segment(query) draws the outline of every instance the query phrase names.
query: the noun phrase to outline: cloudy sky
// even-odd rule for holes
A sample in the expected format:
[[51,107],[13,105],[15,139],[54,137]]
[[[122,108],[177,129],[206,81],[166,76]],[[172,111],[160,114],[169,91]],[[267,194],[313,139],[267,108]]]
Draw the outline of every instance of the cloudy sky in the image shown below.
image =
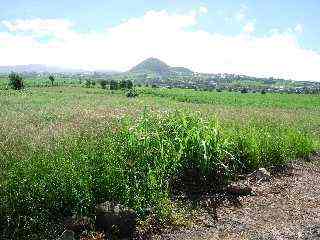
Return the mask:
[[0,65],[39,64],[55,65],[91,69],[127,70],[134,65],[148,57],[157,57],[171,65],[188,67],[195,71],[202,72],[219,73],[223,72],[244,74],[256,76],[271,76],[299,80],[320,80],[320,0],[270,0],[266,1],[234,0],[221,1],[209,0],[198,1],[192,0],[126,0],[111,0],[107,1],[97,0],[58,0],[54,1],[32,0],[2,0],[0,6]]

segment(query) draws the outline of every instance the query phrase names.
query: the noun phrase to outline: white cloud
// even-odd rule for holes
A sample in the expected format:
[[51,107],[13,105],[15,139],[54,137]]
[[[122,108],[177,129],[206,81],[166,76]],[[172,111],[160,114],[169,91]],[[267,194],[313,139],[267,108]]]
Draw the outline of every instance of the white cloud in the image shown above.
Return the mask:
[[70,37],[69,34],[71,33],[71,29],[74,25],[75,24],[67,20],[61,19],[42,19],[36,18],[38,19],[25,20],[21,20],[21,19],[14,21],[2,21],[1,23],[11,32],[18,32],[31,33],[37,36],[53,36],[62,38],[66,37]]
[[201,6],[198,11],[200,15],[207,14],[208,12],[208,8],[205,6]]
[[295,32],[299,34],[302,34],[303,32],[303,26],[301,24],[297,24],[294,29]]
[[243,28],[243,31],[247,33],[253,33],[255,29],[255,27],[253,22],[249,22],[245,24]]
[[[62,27],[63,31],[48,27],[33,28],[20,25],[9,26],[16,33],[4,32],[0,33],[0,65],[8,65],[38,63],[93,68],[102,68],[120,70],[127,70],[134,65],[148,57],[157,57],[174,66],[185,66],[200,72],[224,72],[245,74],[257,76],[271,76],[302,80],[320,80],[320,54],[314,51],[304,49],[298,44],[297,34],[277,29],[263,37],[258,37],[253,34],[240,33],[236,36],[230,36],[199,30],[197,19],[199,15],[193,12],[184,14],[170,14],[166,11],[149,11],[144,16],[127,20],[103,32],[78,33],[69,25],[63,25],[69,27]],[[47,43],[42,43],[37,40],[38,29],[59,35],[63,32],[69,33],[63,38],[53,38]],[[37,35],[20,34],[21,31],[25,32],[26,28]],[[254,31],[254,25],[248,27],[246,33]]]

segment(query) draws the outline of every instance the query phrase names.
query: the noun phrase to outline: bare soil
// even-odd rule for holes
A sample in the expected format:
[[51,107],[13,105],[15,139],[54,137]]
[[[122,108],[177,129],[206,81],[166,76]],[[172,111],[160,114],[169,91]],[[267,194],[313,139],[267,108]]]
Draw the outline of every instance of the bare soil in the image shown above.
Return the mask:
[[264,182],[250,182],[250,186],[256,194],[253,196],[247,196],[239,197],[238,204],[227,200],[223,201],[216,207],[214,215],[208,211],[200,211],[193,216],[192,225],[187,228],[174,231],[170,231],[157,236],[153,236],[153,239],[169,239],[173,240],[180,239],[192,239],[196,240],[205,239],[253,239],[251,240],[292,239],[315,240],[320,239],[320,154],[317,154],[308,161],[297,161],[291,164],[287,170],[280,174],[273,174],[272,180]]

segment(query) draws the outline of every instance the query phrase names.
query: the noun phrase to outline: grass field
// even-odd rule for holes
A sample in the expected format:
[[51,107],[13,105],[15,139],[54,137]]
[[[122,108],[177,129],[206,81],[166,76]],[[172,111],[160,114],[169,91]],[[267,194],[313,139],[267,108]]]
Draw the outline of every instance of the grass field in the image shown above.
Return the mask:
[[140,96],[136,98],[127,98],[122,91],[112,91],[95,88],[86,88],[75,85],[43,88],[28,88],[24,91],[0,90],[0,161],[1,166],[0,179],[0,221],[1,225],[0,230],[3,239],[39,239],[39,237],[57,236],[61,231],[61,222],[64,217],[72,215],[83,216],[90,216],[96,204],[109,200],[119,202],[136,210],[142,220],[149,209],[153,207],[159,219],[172,219],[171,195],[175,180],[183,177],[186,171],[191,169],[196,170],[201,183],[213,189],[217,189],[238,174],[251,171],[259,167],[269,167],[273,165],[281,165],[292,159],[299,157],[306,157],[320,147],[320,96],[280,94],[246,94],[223,92],[202,92],[190,90],[139,88]]
[[[29,88],[32,87],[50,87],[52,84],[48,77],[41,76],[35,77],[37,76],[24,76],[24,85]],[[71,77],[63,77],[59,76],[61,77],[55,77],[54,84],[54,85],[59,86],[66,86],[84,84],[86,80],[75,79],[77,78]],[[8,85],[8,75],[6,74],[0,74],[0,90],[4,90],[9,88]]]

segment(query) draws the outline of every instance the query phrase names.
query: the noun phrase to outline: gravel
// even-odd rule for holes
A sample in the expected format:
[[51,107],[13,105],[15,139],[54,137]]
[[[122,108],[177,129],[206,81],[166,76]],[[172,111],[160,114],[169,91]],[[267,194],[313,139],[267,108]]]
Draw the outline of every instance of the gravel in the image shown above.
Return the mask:
[[[280,240],[284,239],[305,240],[320,240],[320,157],[319,153],[308,162],[297,161],[290,166],[287,172],[272,177],[271,181],[263,182],[249,182],[255,194],[254,196],[247,196],[239,197],[241,205],[237,207],[225,200],[216,210],[217,220],[211,219],[210,215],[201,212],[197,218],[202,220],[194,223],[190,229],[183,229],[153,237],[153,239],[170,239],[174,240],[179,239],[225,239]],[[199,224],[199,222],[211,222],[211,224]]]

